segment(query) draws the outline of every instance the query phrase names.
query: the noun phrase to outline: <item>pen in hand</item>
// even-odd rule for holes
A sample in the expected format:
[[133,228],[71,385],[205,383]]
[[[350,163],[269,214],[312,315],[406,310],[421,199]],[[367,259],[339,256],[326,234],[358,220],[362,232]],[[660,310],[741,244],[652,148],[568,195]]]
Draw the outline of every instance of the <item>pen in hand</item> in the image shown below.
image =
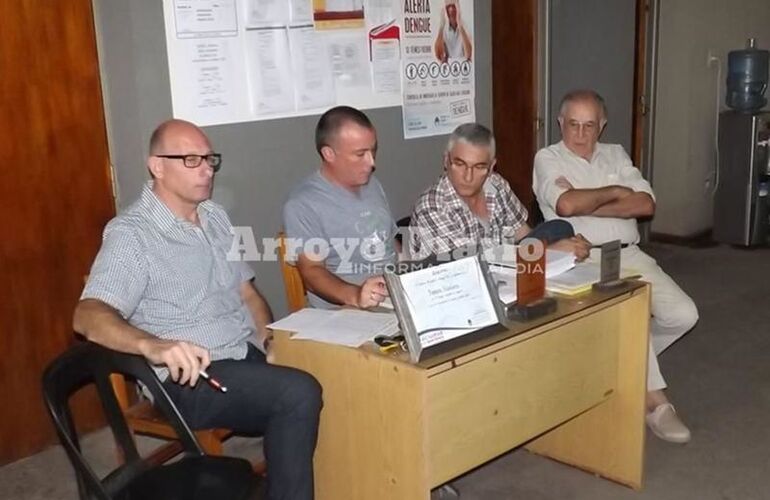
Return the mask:
[[223,385],[216,379],[210,376],[205,370],[201,369],[199,372],[200,376],[204,379],[214,388],[218,390],[223,393],[227,393],[227,387]]

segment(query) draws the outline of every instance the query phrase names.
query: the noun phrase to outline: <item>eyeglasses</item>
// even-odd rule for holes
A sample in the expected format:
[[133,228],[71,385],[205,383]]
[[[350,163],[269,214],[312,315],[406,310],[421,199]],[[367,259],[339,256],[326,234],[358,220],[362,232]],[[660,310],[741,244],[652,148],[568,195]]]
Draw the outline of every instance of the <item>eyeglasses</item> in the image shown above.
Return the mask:
[[489,172],[491,165],[487,163],[480,163],[471,165],[467,163],[461,159],[457,158],[450,158],[450,166],[457,170],[467,171],[469,170],[473,173],[485,174]]
[[204,159],[212,169],[216,172],[220,169],[222,160],[221,154],[215,153],[210,153],[205,155],[190,154],[180,155],[153,155],[157,157],[169,159],[178,159],[183,161],[183,165],[188,168],[195,168],[199,167]]
[[583,133],[593,133],[598,128],[598,124],[593,121],[582,122],[575,120],[568,120],[566,123],[567,129],[573,132],[578,132],[582,129]]

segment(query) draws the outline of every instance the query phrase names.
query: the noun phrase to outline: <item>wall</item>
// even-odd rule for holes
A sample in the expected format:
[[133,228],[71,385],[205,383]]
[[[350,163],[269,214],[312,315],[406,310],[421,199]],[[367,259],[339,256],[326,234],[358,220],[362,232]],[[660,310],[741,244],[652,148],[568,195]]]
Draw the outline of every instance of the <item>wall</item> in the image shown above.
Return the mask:
[[709,52],[719,58],[721,67],[719,78],[719,106],[724,109],[724,104],[727,52],[744,47],[746,38],[755,37],[760,48],[770,49],[770,3],[766,0],[736,0],[729,2],[718,0],[661,0],[660,11],[657,98],[655,114],[655,141],[653,161],[653,182],[657,198],[657,212],[652,224],[653,232],[682,236],[694,235],[711,227],[713,210],[712,195],[715,164],[715,153],[717,66],[707,64]]
[[608,108],[608,123],[601,137],[602,142],[623,144],[627,151],[631,152],[634,73],[635,27],[635,0],[551,0],[550,5],[550,83],[550,108],[547,115],[550,127],[546,142],[550,144],[560,140],[561,136],[557,121],[561,99],[569,91],[580,88],[595,89],[604,99]]
[[[161,2],[157,0],[94,0],[112,162],[116,173],[119,209],[127,206],[137,195],[148,176],[143,165],[148,139],[154,127],[172,114]],[[224,157],[223,167],[217,177],[213,199],[227,207],[234,225],[251,226],[261,250],[261,239],[275,236],[281,225],[281,207],[290,188],[302,178],[317,168],[319,162],[313,144],[313,136],[317,115],[300,118],[209,127],[205,129],[215,147]],[[400,107],[366,111],[378,129],[379,150],[377,175],[387,192],[396,219],[408,215],[415,199],[441,172],[440,156],[447,136],[405,141],[403,137]],[[475,4],[476,111],[479,122],[491,125],[491,3],[484,1]],[[276,262],[254,262],[258,286],[271,304],[276,317],[284,316],[286,308],[282,279]]]

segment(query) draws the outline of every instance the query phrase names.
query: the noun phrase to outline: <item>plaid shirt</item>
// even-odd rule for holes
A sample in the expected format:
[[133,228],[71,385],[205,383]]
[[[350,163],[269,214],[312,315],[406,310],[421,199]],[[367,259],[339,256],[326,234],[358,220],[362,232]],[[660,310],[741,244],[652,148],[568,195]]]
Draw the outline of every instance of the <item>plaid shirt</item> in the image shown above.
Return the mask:
[[411,217],[410,253],[412,258],[421,259],[431,255],[445,254],[459,248],[476,248],[480,245],[485,248],[513,239],[515,233],[526,221],[528,213],[512,191],[508,182],[494,171],[485,182],[483,188],[490,217],[488,221],[482,221],[469,208],[456,192],[447,176],[443,175],[435,184],[421,195],[416,204]]

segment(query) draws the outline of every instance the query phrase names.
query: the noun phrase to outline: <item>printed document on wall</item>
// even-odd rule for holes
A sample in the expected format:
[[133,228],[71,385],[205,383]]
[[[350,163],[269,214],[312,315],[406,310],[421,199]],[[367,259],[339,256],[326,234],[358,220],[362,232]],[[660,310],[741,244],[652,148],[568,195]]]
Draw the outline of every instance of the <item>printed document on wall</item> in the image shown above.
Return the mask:
[[369,52],[372,70],[373,87],[376,94],[399,94],[401,89],[400,72],[401,68],[400,59],[400,30],[395,20],[373,27],[369,31]]
[[[174,32],[178,38],[186,38],[212,36],[236,36],[238,31],[236,5],[236,0],[173,0],[173,17],[175,21]],[[166,18],[172,17],[167,14]]]
[[246,50],[253,111],[257,115],[262,115],[280,113],[294,110],[294,99],[292,75],[287,30],[283,28],[266,28],[260,29],[248,30],[246,34]]
[[365,30],[350,30],[326,34],[328,46],[328,52],[331,63],[338,99],[346,95],[349,106],[359,106],[357,95],[364,95],[371,90],[371,74],[367,46],[367,38]]
[[367,27],[371,29],[374,26],[385,24],[397,18],[397,13],[401,10],[398,6],[400,2],[394,2],[394,0],[365,0],[364,9]]
[[246,73],[242,60],[241,42],[237,35],[238,26],[235,0],[173,0],[164,3],[172,103],[174,115],[203,125],[245,117],[248,113],[248,97],[246,91]]
[[295,27],[289,29],[289,38],[293,68],[296,104],[298,110],[313,109],[333,106],[336,100],[333,76],[324,40],[316,33],[312,25]]
[[173,54],[169,52],[169,58],[175,60],[176,70],[171,75],[171,86],[176,90],[172,95],[173,116],[181,117],[199,124],[215,123],[241,116],[248,112],[248,98],[245,87],[246,75],[240,55],[241,51],[237,38],[222,37],[224,38],[195,38],[180,40]]
[[449,133],[458,125],[475,120],[475,85],[473,15],[473,0],[445,0],[426,2],[406,0],[403,4],[402,67],[403,118],[405,138],[415,138]]
[[247,27],[277,27],[284,26],[290,21],[290,16],[289,3],[285,0],[247,0]]

